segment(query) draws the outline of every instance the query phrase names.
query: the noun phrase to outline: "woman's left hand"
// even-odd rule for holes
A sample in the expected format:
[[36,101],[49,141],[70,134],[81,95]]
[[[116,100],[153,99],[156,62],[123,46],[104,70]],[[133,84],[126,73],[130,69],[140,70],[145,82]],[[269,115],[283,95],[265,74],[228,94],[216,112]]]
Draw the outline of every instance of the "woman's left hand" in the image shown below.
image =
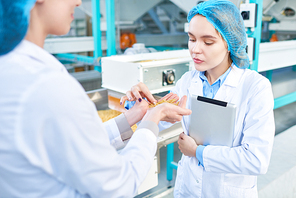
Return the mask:
[[184,132],[179,135],[178,144],[179,144],[179,148],[181,151],[185,156],[196,157],[196,152],[197,146],[198,146],[193,138],[187,135]]
[[164,100],[175,100],[177,103],[179,100],[179,99],[178,95],[171,92],[172,93],[169,93],[163,97],[159,100],[157,101],[160,102]]
[[132,126],[141,120],[146,113],[149,108],[149,105],[147,101],[140,99],[142,100],[137,100],[135,104],[132,108],[125,112],[124,113],[125,116],[130,126]]

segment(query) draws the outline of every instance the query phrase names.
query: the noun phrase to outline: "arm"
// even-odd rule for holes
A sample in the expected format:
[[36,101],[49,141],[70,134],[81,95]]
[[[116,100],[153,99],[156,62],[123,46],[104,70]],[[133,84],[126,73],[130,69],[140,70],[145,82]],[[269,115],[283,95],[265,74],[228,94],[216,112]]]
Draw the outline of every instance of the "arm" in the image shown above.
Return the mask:
[[111,145],[115,147],[116,149],[120,149],[124,147],[127,143],[133,134],[133,132],[124,114],[122,114],[113,119],[111,119],[103,123],[104,127],[107,131]]
[[[157,139],[154,130],[158,125],[157,119],[164,119],[169,118],[169,121],[177,120],[181,119],[183,114],[189,114],[191,110],[186,110],[182,108],[171,105],[167,110],[180,110],[179,114],[174,111],[165,112],[164,106],[148,112],[143,119],[143,122],[130,140],[128,144],[119,155],[114,148],[110,144],[108,135],[96,111],[94,104],[90,101],[82,88],[74,79],[55,74],[49,77],[41,79],[26,95],[23,99],[24,106],[19,118],[19,128],[16,139],[16,146],[19,152],[33,165],[51,177],[56,179],[63,185],[68,186],[76,190],[80,195],[88,195],[92,197],[133,197],[137,191],[137,189],[145,177],[152,163],[157,147],[156,143]],[[152,128],[142,126],[148,122]],[[169,113],[172,114],[170,119]]]
[[87,194],[93,197],[133,197],[142,181],[143,181],[151,165],[156,151],[156,136],[150,129],[144,128],[138,130],[131,139],[129,145],[119,154],[110,144],[107,132],[104,128],[93,103],[88,98],[84,91],[74,79],[65,79],[65,76],[54,75],[49,79],[42,79],[38,86],[34,87],[24,100],[24,108],[20,117],[20,128],[23,132],[19,131],[16,142],[19,152],[33,165],[52,177],[60,181],[63,185],[68,186],[76,190],[80,194]]
[[106,122],[104,124],[105,129],[107,130],[110,142],[116,149],[119,149],[125,146],[133,134],[131,127],[132,126],[141,120],[145,114],[148,108],[148,103],[144,100],[141,102],[137,101],[133,107],[129,110],[118,116],[117,117]]

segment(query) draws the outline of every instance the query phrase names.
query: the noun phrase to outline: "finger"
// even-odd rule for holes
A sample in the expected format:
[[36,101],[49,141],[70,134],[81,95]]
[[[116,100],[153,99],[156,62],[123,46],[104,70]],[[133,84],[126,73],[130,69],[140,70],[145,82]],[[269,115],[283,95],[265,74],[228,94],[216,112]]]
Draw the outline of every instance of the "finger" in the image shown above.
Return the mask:
[[132,86],[131,92],[136,99],[136,100],[141,99],[143,99],[141,93],[140,94],[141,90],[138,86],[134,86],[133,88]]
[[174,121],[175,122],[180,122],[182,119],[183,115],[174,115],[174,117],[172,118]]
[[140,90],[144,95],[148,101],[152,103],[156,103],[157,101],[153,96],[146,85],[143,83],[139,83],[138,85],[140,88]]
[[175,121],[168,121],[169,123],[174,124],[177,122]]
[[185,133],[183,132],[178,136],[182,139],[184,139]]
[[132,92],[130,91],[128,91],[126,92],[127,100],[131,101],[136,100],[133,98],[135,98]]
[[124,104],[127,99],[128,101],[128,97],[125,95],[126,96],[122,96],[120,100],[120,105],[123,105]]
[[172,93],[167,94],[165,98],[167,100],[169,100],[173,98],[174,97],[174,93],[170,92]]
[[172,99],[173,101],[174,99],[176,103],[179,99],[178,95],[175,94]]
[[180,108],[185,108],[186,106],[187,97],[185,94],[181,99],[178,106],[182,107]]
[[168,100],[168,98],[172,95],[174,94],[172,92],[168,94],[161,98],[159,101]]

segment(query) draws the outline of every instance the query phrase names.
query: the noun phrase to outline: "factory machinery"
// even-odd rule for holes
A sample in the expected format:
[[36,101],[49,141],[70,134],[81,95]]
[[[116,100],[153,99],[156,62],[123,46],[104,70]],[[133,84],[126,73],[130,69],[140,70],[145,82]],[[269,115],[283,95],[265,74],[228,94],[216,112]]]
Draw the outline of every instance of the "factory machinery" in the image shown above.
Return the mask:
[[[85,18],[85,14],[94,17],[94,5],[99,6],[100,14],[99,21],[100,33],[93,29],[93,36],[54,38],[48,38],[45,43],[45,49],[63,59],[75,61],[82,63],[95,65],[102,81],[102,89],[87,92],[89,96],[95,103],[98,110],[111,108],[116,110],[123,111],[123,107],[119,105],[119,98],[124,95],[126,91],[139,82],[144,82],[154,95],[168,92],[186,71],[193,69],[193,64],[188,50],[176,50],[161,52],[145,53],[130,55],[115,55],[125,52],[120,50],[120,36],[122,32],[132,32],[136,34],[137,42],[150,46],[171,46],[186,47],[188,40],[186,32],[186,16],[189,10],[200,1],[196,0],[153,0],[149,1],[141,0],[137,1],[121,0],[116,0],[113,8],[114,26],[115,31],[108,31],[108,4],[103,0],[84,0],[80,9],[76,13],[76,17]],[[230,0],[239,7],[244,20],[248,37],[248,44],[247,51],[250,59],[251,69],[265,73],[272,82],[272,71],[277,69],[296,65],[296,41],[290,39],[296,38],[296,1],[292,0]],[[164,131],[160,132],[158,143],[158,149],[166,145],[168,149],[167,158],[167,179],[172,180],[172,170],[177,168],[177,164],[173,160],[173,143],[178,139],[178,135],[183,131],[179,123]],[[284,89],[280,86],[273,86],[275,100],[275,109],[296,101],[295,75],[291,74],[288,88]],[[159,162],[159,150],[155,158],[154,163],[146,179],[139,189],[139,194],[158,184]],[[87,51],[94,51],[94,57],[85,57],[68,53],[86,52]],[[99,59],[104,54],[113,55]],[[277,42],[269,42],[274,36]],[[93,24],[97,21],[93,18]],[[113,42],[107,40],[113,38]]]

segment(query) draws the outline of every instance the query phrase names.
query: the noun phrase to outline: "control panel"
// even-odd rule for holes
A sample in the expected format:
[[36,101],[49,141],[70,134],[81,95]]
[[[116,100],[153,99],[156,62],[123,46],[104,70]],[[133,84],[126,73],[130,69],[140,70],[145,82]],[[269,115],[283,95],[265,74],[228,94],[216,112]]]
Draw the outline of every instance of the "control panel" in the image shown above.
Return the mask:
[[241,4],[240,6],[240,9],[241,15],[244,21],[244,24],[246,28],[255,28],[257,24],[256,25],[257,17],[257,4],[255,3],[249,3],[245,4]]

